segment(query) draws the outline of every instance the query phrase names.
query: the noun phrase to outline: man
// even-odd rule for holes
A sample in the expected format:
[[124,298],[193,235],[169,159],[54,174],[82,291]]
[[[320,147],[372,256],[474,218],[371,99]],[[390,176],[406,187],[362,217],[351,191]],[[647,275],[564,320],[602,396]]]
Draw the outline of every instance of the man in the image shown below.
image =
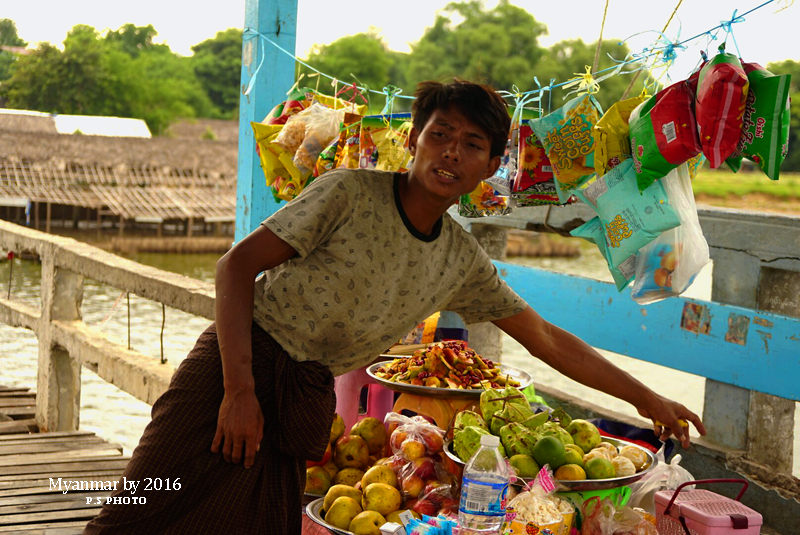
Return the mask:
[[[446,215],[447,208],[497,171],[511,125],[504,101],[489,87],[458,81],[451,84],[421,83],[416,94],[409,144],[415,162],[407,174],[337,169],[326,174],[229,251],[218,263],[216,282],[216,319],[175,373],[168,391],[153,406],[153,416],[124,475],[129,480],[181,478],[181,491],[142,490],[145,505],[107,504],[85,533],[299,533],[306,459],[319,460],[326,446],[334,409],[333,376],[363,367],[425,317],[438,310],[457,311],[468,323],[492,321],[536,356],[571,378],[632,403],[642,415],[669,427],[654,426],[664,440],[673,432],[687,446],[689,433],[679,425],[678,418],[690,420],[704,434],[701,419],[681,405],[661,397],[607,361],[584,342],[545,321],[500,279],[495,268],[473,237]],[[128,490],[114,496],[134,496]]]

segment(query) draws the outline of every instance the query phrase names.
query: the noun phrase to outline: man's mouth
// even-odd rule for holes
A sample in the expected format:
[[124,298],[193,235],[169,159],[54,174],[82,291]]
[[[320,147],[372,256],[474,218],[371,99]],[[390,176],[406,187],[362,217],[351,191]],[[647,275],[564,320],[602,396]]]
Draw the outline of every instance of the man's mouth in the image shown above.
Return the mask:
[[435,172],[440,176],[450,180],[457,180],[458,178],[456,175],[445,170],[441,169],[436,169]]

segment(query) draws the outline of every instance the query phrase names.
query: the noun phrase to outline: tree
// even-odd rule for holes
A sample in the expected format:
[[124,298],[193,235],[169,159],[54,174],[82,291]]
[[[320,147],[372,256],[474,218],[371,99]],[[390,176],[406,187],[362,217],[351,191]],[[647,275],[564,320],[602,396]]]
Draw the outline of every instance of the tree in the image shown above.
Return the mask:
[[782,62],[768,64],[767,69],[775,74],[791,74],[791,79],[790,94],[791,102],[790,115],[791,113],[789,136],[789,152],[781,167],[781,171],[792,171],[796,172],[800,171],[800,62],[792,60],[786,60]]
[[[25,47],[29,44],[18,36],[16,25],[14,21],[10,19],[4,18],[0,20],[0,46],[21,47]],[[3,81],[7,80],[11,74],[11,67],[16,59],[16,55],[10,51],[0,50],[0,89],[1,91]]]
[[[515,84],[521,89],[532,88],[537,65],[545,52],[538,44],[538,38],[547,34],[546,26],[536,21],[534,17],[523,9],[509,4],[508,0],[501,0],[493,9],[486,11],[479,0],[471,0],[463,3],[451,3],[445,9],[445,14],[437,15],[434,25],[428,29],[418,43],[413,45],[409,65],[409,79],[416,81],[431,79],[442,80],[455,76],[488,83],[498,89],[510,89]],[[454,17],[460,18],[460,23],[453,24]]]
[[143,51],[151,49],[155,47],[169,48],[165,45],[155,45],[152,40],[158,34],[152,25],[144,26],[137,26],[129,23],[124,25],[117,30],[106,32],[105,39],[106,42],[118,46],[120,50],[132,57],[137,57]]
[[[360,87],[366,85],[369,89],[380,92],[390,84],[405,89],[405,61],[406,54],[390,51],[377,31],[373,27],[369,32],[343,37],[328,45],[314,46],[306,62],[319,71],[337,78],[339,82],[348,84],[357,83]],[[381,112],[386,98],[373,93],[369,95],[372,113]],[[395,111],[399,111],[402,107],[399,99],[395,100]],[[300,71],[308,75],[314,72],[302,66]],[[324,78],[320,82],[320,87],[327,85],[328,80]],[[316,88],[316,82],[310,84]]]
[[217,113],[224,117],[235,117],[238,109],[240,90],[242,46],[243,42],[241,29],[230,28],[222,32],[218,32],[214,38],[206,40],[192,47],[191,65],[198,80],[211,102],[217,109]]

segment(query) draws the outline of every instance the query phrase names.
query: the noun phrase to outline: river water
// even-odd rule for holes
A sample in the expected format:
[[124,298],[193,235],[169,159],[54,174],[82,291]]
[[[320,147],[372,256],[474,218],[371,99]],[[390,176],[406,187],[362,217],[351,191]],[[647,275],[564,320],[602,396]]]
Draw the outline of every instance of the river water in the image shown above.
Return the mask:
[[[138,351],[157,360],[162,356],[162,305],[134,295],[127,296],[116,289],[88,279],[84,282],[83,321]],[[128,454],[133,450],[150,418],[150,406],[111,385],[84,367],[82,374],[80,426],[122,446]],[[691,410],[702,416],[705,378],[603,351],[607,358],[661,394],[681,402]],[[591,402],[630,416],[638,416],[635,410],[626,403],[568,379],[531,356],[513,339],[504,335],[502,361],[531,372],[537,383],[545,384]],[[0,385],[36,387],[37,341],[31,332],[0,324]],[[163,357],[174,367],[184,358],[210,321],[167,307],[163,340]],[[584,276],[612,282],[604,261],[595,248],[582,245],[580,258],[515,258],[510,261],[567,274]],[[131,260],[162,269],[213,283],[216,255],[148,254],[130,255]],[[39,306],[40,265],[34,262],[13,259],[12,298]],[[687,297],[710,300],[713,266],[707,266],[686,293]],[[0,291],[8,292],[9,262],[4,262],[0,267]],[[795,415],[795,452],[800,451],[800,406]],[[793,474],[800,477],[800,455],[795,454]]]

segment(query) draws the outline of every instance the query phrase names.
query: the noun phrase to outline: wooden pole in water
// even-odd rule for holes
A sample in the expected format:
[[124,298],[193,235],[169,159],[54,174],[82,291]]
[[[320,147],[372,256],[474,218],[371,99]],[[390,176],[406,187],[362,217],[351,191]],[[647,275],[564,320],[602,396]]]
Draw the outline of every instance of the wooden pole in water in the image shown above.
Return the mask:
[[119,220],[119,237],[123,237],[125,224],[124,217],[123,215],[120,215]]
[[47,202],[46,207],[46,227],[45,231],[48,233],[52,232],[51,231],[51,224],[52,204],[49,202]]
[[187,237],[191,238],[192,237],[193,229],[193,224],[194,220],[193,217],[189,217],[187,223]]
[[99,205],[96,209],[96,224],[97,238],[99,239],[101,238],[102,230],[101,207]]
[[35,229],[38,230],[40,229],[40,225],[39,208],[40,203],[37,201],[35,202],[34,203],[34,215]]

